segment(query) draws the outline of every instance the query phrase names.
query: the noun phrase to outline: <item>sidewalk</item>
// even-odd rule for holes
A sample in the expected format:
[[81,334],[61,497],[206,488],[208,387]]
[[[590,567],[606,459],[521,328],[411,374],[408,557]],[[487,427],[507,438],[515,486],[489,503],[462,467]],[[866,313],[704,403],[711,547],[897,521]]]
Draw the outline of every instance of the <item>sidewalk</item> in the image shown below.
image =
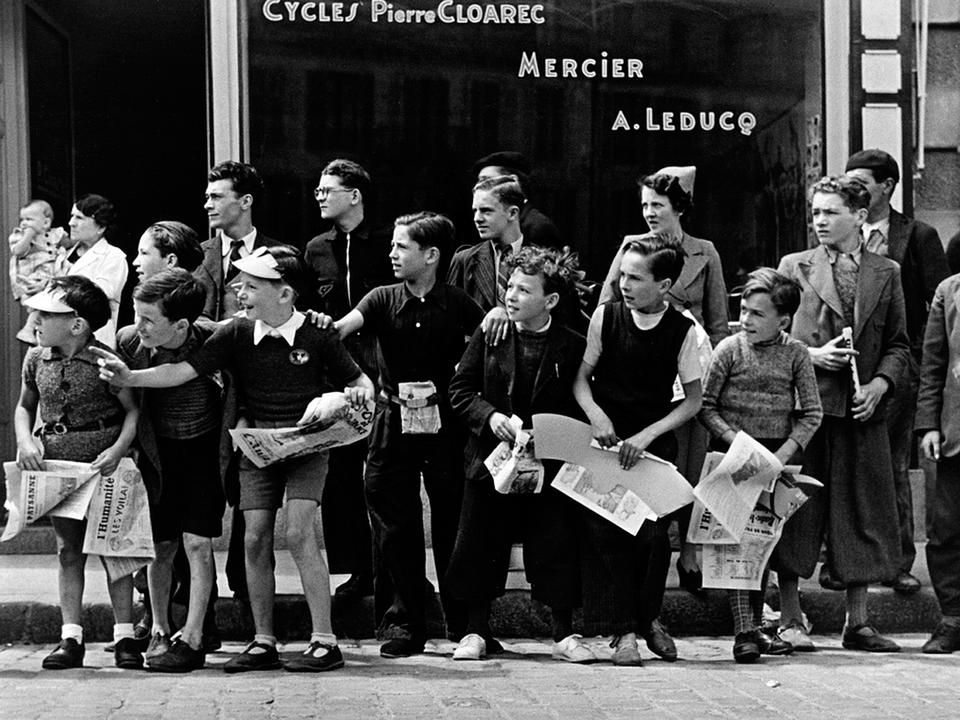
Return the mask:
[[[705,637],[678,639],[679,661],[671,664],[655,658],[642,646],[643,668],[619,668],[606,663],[578,666],[550,660],[550,645],[530,640],[507,642],[508,653],[482,662],[453,662],[450,642],[431,643],[424,655],[394,660],[381,659],[375,642],[341,642],[347,667],[317,676],[278,671],[227,675],[219,667],[243,646],[234,643],[207,658],[207,668],[182,676],[118,670],[100,645],[89,645],[83,669],[56,672],[39,670],[42,658],[53,646],[19,645],[0,650],[0,720],[94,720],[275,720],[321,718],[328,720],[444,719],[449,720],[634,720],[638,718],[700,718],[778,720],[797,718],[853,718],[876,720],[957,717],[957,657],[921,655],[919,649],[927,635],[896,635],[904,652],[880,656],[843,650],[837,637],[819,639],[819,652],[765,659],[757,665],[735,665],[730,656],[731,640]],[[292,654],[303,647],[297,642],[281,649]],[[593,641],[597,651],[604,652],[604,643]]]
[[[59,636],[56,557],[52,555],[0,555],[0,642],[54,642]],[[920,593],[906,597],[879,586],[870,589],[870,618],[883,633],[930,632],[939,618],[939,610],[930,584],[923,543],[919,543],[914,573],[924,584]],[[675,636],[709,635],[726,636],[733,632],[725,592],[712,590],[704,601],[679,589],[675,569],[672,564],[661,618]],[[494,633],[501,637],[547,637],[551,631],[547,609],[531,601],[522,570],[512,570],[508,583],[508,593],[495,604],[491,620]],[[277,551],[277,633],[282,638],[300,638],[308,634],[309,625],[306,605],[300,592],[300,578],[288,551]],[[814,634],[838,634],[844,618],[844,593],[821,590],[815,577],[801,583],[804,608],[814,626]],[[112,631],[112,620],[106,588],[105,573],[94,558],[87,565],[85,623],[92,640],[108,640]],[[224,574],[226,552],[217,552],[220,598],[217,605],[218,624],[225,640],[245,640],[253,635],[245,604],[232,599]],[[334,627],[339,636],[353,638],[372,638],[375,629],[372,597],[350,607],[334,606]],[[430,637],[443,637],[442,619],[437,601],[430,604]],[[436,588],[436,575],[429,552],[427,575]],[[331,590],[348,578],[337,574],[331,578]],[[768,600],[776,607],[776,592],[769,593]]]

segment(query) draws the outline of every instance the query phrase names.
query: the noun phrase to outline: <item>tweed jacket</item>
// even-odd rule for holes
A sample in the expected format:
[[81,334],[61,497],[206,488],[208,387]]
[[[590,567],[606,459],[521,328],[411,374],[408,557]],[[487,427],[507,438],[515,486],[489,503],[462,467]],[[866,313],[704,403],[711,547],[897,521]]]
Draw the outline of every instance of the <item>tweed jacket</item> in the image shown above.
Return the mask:
[[[492,242],[484,240],[475,245],[460,247],[453,256],[447,275],[446,283],[462,289],[486,312],[498,306],[495,261]],[[521,246],[526,246],[531,243],[524,237]]]
[[[865,384],[877,376],[883,376],[891,386],[873,417],[884,418],[883,408],[909,363],[909,341],[907,336],[903,294],[899,280],[898,266],[894,261],[864,250],[861,255],[854,313],[853,344],[859,354],[856,359],[861,381]],[[785,256],[781,261],[778,271],[797,281],[802,289],[801,304],[793,320],[791,335],[811,347],[819,347],[841,334],[844,325],[842,304],[834,282],[832,268],[826,248],[818,247]],[[847,415],[852,397],[852,376],[850,370],[830,371],[815,367],[824,414],[828,416],[843,417]]]
[[941,433],[941,454],[946,458],[960,453],[960,316],[960,274],[955,274],[940,283],[935,292],[924,336],[919,392],[915,427],[917,434],[938,429]]
[[[202,283],[207,291],[205,305],[202,315],[214,321],[218,321],[231,317],[235,311],[236,302],[232,300],[232,294],[225,298],[222,245],[220,233],[216,233],[215,237],[201,243],[204,254],[203,262],[194,272],[195,277]],[[257,231],[254,241],[254,248],[279,244],[275,241]]]

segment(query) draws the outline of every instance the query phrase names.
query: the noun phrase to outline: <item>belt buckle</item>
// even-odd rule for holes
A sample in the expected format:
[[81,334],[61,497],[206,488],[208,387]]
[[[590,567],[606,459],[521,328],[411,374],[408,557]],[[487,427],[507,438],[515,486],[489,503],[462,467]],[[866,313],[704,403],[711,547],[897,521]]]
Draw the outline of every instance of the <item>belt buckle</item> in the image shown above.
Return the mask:
[[62,422],[58,421],[53,423],[49,426],[49,433],[56,435],[64,435],[68,432],[67,428]]

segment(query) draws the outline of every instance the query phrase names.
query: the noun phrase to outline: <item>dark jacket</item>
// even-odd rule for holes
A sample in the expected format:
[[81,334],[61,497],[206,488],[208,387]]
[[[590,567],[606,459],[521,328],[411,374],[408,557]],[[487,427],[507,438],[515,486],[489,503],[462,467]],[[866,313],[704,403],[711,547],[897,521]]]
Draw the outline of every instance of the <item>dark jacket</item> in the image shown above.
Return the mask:
[[[203,262],[194,272],[194,276],[202,283],[207,291],[205,306],[202,315],[214,321],[219,321],[233,316],[237,309],[237,304],[232,290],[225,290],[223,283],[224,279],[222,245],[219,232],[215,237],[201,243],[204,254]],[[257,231],[254,241],[254,248],[265,246],[277,245],[279,243]]]
[[[450,402],[454,412],[467,426],[470,433],[465,453],[467,478],[472,481],[492,481],[483,463],[499,442],[487,423],[494,412],[501,412],[509,417],[514,412],[512,399],[519,341],[515,332],[497,346],[487,346],[482,330],[478,329],[471,339],[449,387]],[[555,321],[547,331],[547,343],[534,384],[530,407],[532,413],[552,413],[582,418],[582,412],[575,400],[572,390],[574,379],[584,355],[585,338]],[[524,418],[528,427],[531,418]]]
[[905,216],[891,209],[888,237],[888,257],[900,264],[907,328],[914,357],[919,361],[923,343],[923,333],[929,307],[938,284],[950,274],[945,254],[937,231],[929,225]]

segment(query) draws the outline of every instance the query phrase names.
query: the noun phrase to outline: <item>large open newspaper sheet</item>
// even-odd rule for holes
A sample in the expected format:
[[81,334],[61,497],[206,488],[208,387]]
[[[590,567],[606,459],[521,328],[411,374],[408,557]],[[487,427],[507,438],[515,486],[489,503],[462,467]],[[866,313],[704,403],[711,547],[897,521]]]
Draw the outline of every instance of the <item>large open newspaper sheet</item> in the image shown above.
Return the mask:
[[368,436],[371,430],[375,406],[371,400],[363,408],[355,408],[347,402],[343,393],[333,392],[322,395],[321,413],[318,419],[304,426],[272,429],[244,428],[229,431],[235,445],[253,464],[260,468],[285,460],[315,453],[335,447],[351,444]]
[[533,418],[536,458],[562,460],[566,462],[551,484],[557,490],[630,533],[635,535],[645,520],[655,520],[693,501],[692,488],[672,464],[651,455],[645,456],[629,470],[621,469],[617,452],[601,448],[594,444],[590,425],[565,416],[550,414],[535,414]]

